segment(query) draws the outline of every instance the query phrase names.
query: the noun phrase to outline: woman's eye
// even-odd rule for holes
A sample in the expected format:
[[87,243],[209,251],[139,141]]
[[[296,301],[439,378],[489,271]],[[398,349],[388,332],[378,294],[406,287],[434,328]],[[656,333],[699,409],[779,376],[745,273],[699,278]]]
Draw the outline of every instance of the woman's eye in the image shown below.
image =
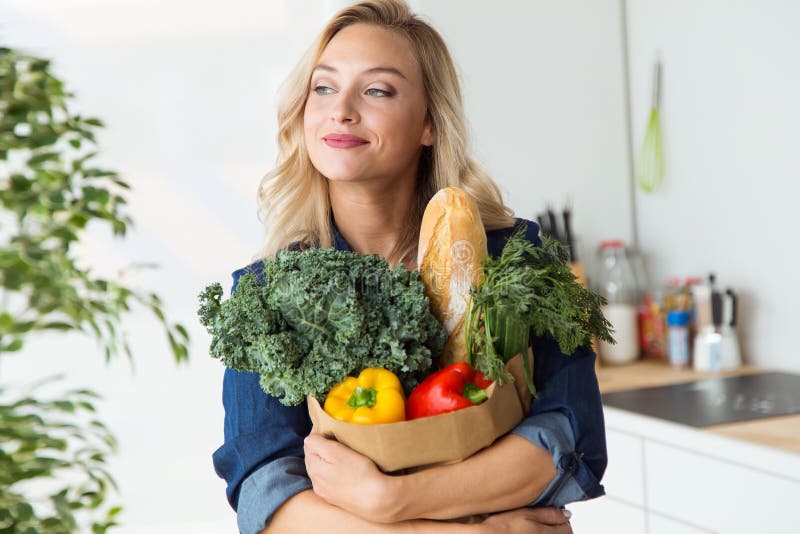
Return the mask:
[[[387,97],[392,96],[392,92],[375,88],[370,88],[364,92],[373,96],[382,97]],[[322,95],[329,94],[334,90],[329,87],[321,85],[314,87],[313,91],[318,95]]]
[[365,91],[369,93],[373,92],[382,93],[375,96],[391,96],[392,94],[391,92],[382,90],[380,89],[372,88]]

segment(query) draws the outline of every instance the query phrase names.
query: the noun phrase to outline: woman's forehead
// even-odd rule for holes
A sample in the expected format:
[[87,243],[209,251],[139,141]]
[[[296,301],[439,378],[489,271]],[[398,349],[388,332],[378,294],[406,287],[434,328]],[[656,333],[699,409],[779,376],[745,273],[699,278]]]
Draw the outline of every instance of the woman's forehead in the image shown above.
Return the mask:
[[314,70],[337,73],[342,72],[352,75],[382,72],[412,82],[421,76],[420,69],[410,42],[400,34],[377,26],[359,23],[346,27],[338,32],[327,45],[320,57]]

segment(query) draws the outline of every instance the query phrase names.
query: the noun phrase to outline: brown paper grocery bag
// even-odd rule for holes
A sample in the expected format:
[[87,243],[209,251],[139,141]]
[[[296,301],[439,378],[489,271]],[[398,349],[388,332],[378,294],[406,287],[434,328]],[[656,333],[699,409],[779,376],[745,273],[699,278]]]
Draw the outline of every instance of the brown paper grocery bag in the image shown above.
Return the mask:
[[[328,415],[314,397],[308,396],[309,413],[316,430],[326,437],[331,437],[373,460],[379,468],[386,472],[460,461],[486,447],[515,427],[527,412],[531,398],[524,379],[522,355],[518,354],[506,364],[506,368],[514,378],[513,382],[500,386],[494,383],[487,389],[488,399],[482,404],[440,415],[389,424],[361,425],[339,421]],[[532,353],[529,349],[528,358],[532,360]]]

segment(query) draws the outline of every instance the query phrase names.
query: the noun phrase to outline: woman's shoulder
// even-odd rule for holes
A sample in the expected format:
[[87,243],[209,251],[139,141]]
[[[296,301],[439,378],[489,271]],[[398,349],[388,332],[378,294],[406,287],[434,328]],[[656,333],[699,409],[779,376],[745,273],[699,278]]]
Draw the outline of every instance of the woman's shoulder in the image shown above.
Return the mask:
[[265,264],[263,259],[259,259],[246,266],[237,269],[233,271],[232,275],[235,279],[247,273],[256,274],[254,275],[260,276],[263,272]]
[[[231,292],[232,294],[235,289],[240,277],[248,273],[255,275],[260,284],[265,284],[264,274],[265,262],[264,258],[261,258],[254,261],[248,265],[237,269],[232,272],[233,284]],[[300,250],[300,243],[292,243],[282,250],[289,250],[293,251]]]
[[510,237],[520,228],[524,228],[526,239],[537,246],[541,246],[541,239],[539,233],[539,226],[536,222],[522,218],[516,218],[514,225],[509,227],[490,230],[486,231],[487,241],[487,248],[490,255],[497,258],[502,252],[503,247]]
[[235,292],[236,288],[241,277],[249,273],[255,275],[261,285],[264,283],[263,273],[264,269],[264,259],[260,259],[244,267],[239,268],[233,271],[231,275],[233,280],[233,283],[231,289],[231,295]]

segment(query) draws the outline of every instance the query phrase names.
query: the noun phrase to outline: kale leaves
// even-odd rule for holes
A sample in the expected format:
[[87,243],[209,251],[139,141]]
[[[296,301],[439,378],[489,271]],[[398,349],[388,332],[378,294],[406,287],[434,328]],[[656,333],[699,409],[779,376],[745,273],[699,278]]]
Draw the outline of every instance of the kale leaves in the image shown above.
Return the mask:
[[397,373],[408,392],[432,369],[433,358],[439,355],[446,339],[446,331],[432,314],[418,271],[410,271],[401,266],[390,270],[385,260],[376,255],[360,256],[352,252],[313,248],[303,251],[280,251],[275,259],[264,262],[263,285],[253,272],[241,275],[235,293],[227,300],[222,300],[222,289],[219,283],[210,284],[200,295],[199,318],[212,337],[210,353],[232,369],[259,372],[261,389],[277,398],[285,405],[298,405],[308,393],[322,400],[332,386],[367,367],[382,367]]

